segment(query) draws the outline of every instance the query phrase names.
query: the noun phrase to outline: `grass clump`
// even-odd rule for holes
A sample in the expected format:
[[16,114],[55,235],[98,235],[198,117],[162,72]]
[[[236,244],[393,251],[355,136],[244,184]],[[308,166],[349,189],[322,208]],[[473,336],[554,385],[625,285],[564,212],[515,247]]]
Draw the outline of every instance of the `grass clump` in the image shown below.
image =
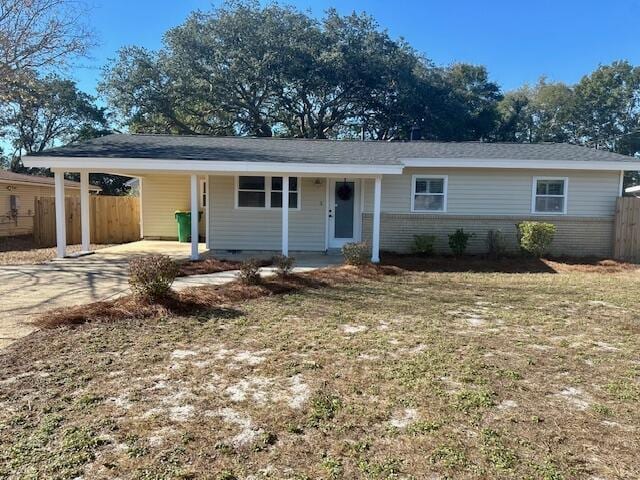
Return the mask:
[[312,398],[311,404],[312,408],[310,416],[310,421],[311,425],[316,426],[323,422],[333,419],[337,411],[342,407],[342,403],[340,397],[334,394],[319,392]]
[[430,457],[431,464],[439,464],[449,469],[458,469],[463,468],[468,465],[468,460],[463,448],[457,445],[449,444],[443,444],[435,448]]
[[494,394],[486,389],[481,389],[477,390],[465,390],[457,393],[453,403],[455,408],[467,414],[479,409],[491,407],[495,404],[494,399]]
[[514,468],[518,460],[517,455],[510,449],[506,446],[499,432],[488,428],[484,428],[481,433],[482,437],[482,450],[488,461],[492,466],[498,470],[510,470]]

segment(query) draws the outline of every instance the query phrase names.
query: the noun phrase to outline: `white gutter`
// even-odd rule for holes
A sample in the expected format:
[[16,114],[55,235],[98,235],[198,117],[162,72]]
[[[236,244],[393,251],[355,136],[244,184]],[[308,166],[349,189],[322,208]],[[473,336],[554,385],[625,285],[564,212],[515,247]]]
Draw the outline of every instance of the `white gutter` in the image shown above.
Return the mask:
[[262,173],[291,173],[313,175],[362,175],[401,174],[403,169],[402,165],[317,164],[311,163],[234,161],[188,160],[170,159],[126,158],[94,157],[70,157],[28,156],[23,158],[23,164],[28,167],[50,168],[54,170],[67,171],[85,170],[96,171],[113,171],[118,170],[141,171],[194,172],[205,174],[220,173],[225,174]]
[[513,169],[533,169],[556,170],[594,170],[619,171],[622,169],[626,171],[633,171],[640,170],[640,161],[566,161],[544,160],[520,160],[498,159],[448,158],[399,158],[398,160],[406,167],[484,168]]

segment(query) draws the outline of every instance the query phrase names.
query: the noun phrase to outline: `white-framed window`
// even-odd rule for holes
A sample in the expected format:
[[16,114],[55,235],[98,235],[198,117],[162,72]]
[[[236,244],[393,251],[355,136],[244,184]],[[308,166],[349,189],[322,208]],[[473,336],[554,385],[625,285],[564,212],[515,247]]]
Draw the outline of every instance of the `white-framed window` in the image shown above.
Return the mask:
[[[282,208],[282,176],[236,176],[236,208],[264,208],[269,209]],[[300,190],[299,186],[300,182],[298,177],[289,177],[289,208],[295,210],[300,210]]]
[[411,212],[446,212],[447,208],[448,175],[414,175],[412,178]]
[[532,213],[539,214],[566,214],[567,210],[568,192],[568,177],[534,177],[532,187]]
[[207,207],[207,191],[208,181],[204,179],[201,179],[200,182],[199,198],[200,208],[204,209],[205,208]]

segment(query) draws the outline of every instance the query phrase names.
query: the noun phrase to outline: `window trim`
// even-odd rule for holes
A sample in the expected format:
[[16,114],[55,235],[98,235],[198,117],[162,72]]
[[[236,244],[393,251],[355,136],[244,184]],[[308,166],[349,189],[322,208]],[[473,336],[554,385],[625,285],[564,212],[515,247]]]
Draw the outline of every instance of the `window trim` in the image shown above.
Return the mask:
[[[263,211],[267,210],[282,211],[281,207],[271,207],[272,179],[274,177],[282,177],[286,176],[281,174],[267,175],[260,175],[244,174],[235,176],[234,208],[234,209],[241,210],[246,210]],[[249,176],[264,177],[265,181],[265,207],[247,207],[239,206],[239,176]],[[301,193],[302,177],[294,175],[289,175],[289,177],[297,177],[297,193],[298,197],[297,208],[289,207],[290,211],[301,211]],[[274,190],[274,192],[280,192],[280,190]]]
[[[532,181],[531,198],[531,213],[535,215],[544,215],[548,216],[559,215],[566,215],[568,206],[569,194],[569,177],[553,176],[534,176]],[[562,212],[542,212],[536,210],[536,200],[537,196],[544,197],[564,198]],[[537,184],[539,180],[564,181],[564,195],[537,195]]]
[[[441,214],[447,212],[448,204],[448,175],[433,175],[415,174],[412,176],[411,191],[411,206],[410,210],[412,213],[427,214]],[[440,210],[419,210],[415,208],[415,195],[443,195],[443,208]],[[416,193],[416,187],[417,179],[440,179],[444,181],[443,190],[443,194],[422,194]]]

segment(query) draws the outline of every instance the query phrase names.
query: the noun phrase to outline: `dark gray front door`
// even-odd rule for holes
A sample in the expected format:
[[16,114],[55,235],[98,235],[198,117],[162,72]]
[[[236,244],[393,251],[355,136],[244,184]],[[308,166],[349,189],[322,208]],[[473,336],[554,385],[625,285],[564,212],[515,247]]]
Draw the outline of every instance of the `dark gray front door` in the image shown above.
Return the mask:
[[349,240],[354,239],[355,182],[336,182],[334,195],[335,199],[335,219],[334,238]]

